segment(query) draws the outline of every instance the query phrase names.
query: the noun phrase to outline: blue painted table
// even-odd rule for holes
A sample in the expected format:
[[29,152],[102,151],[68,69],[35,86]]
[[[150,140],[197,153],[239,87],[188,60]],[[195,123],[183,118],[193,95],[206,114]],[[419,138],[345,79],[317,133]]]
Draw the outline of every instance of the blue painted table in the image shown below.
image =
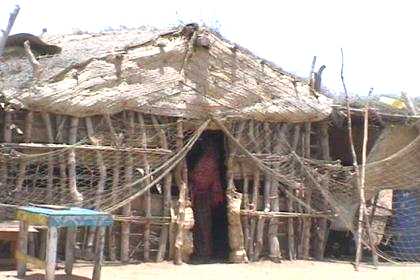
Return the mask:
[[[67,209],[51,209],[50,208],[32,207],[20,207],[17,211],[17,218],[20,222],[20,227],[16,257],[17,261],[18,277],[24,277],[26,272],[26,264],[29,262],[46,269],[46,280],[53,280],[55,270],[56,262],[58,234],[57,233],[58,228],[67,228],[66,241],[66,251],[65,255],[66,259],[65,268],[66,274],[71,275],[74,261],[74,254],[77,230],[77,227],[82,226],[96,227],[98,231],[96,243],[95,264],[92,279],[99,280],[100,276],[103,254],[105,234],[106,227],[112,225],[112,216],[106,213],[92,210],[75,207]],[[29,225],[33,225],[44,226],[48,228],[46,251],[46,257],[45,262],[27,254],[28,230]]]

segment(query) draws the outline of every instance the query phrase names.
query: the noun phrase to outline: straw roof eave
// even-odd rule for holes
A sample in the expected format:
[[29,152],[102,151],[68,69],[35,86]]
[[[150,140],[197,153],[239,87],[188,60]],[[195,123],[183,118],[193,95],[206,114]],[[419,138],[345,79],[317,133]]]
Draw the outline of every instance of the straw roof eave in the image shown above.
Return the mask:
[[210,115],[232,118],[253,119],[276,122],[294,122],[317,121],[328,117],[331,112],[330,102],[325,98],[316,98],[306,82],[262,61],[247,51],[236,47],[208,29],[199,29],[196,34],[209,40],[209,46],[189,48],[188,40],[179,29],[163,33],[147,30],[136,30],[96,34],[68,35],[50,39],[49,43],[59,45],[63,50],[61,54],[38,58],[42,68],[41,79],[34,79],[32,68],[25,56],[6,57],[5,63],[0,66],[2,85],[0,90],[8,102],[28,109],[81,117],[100,114],[111,114],[126,110],[189,118],[206,118]]

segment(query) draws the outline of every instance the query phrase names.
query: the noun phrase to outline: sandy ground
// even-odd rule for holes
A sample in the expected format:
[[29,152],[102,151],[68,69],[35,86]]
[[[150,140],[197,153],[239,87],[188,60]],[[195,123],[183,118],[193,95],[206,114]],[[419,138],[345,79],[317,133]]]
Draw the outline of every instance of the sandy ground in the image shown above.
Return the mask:
[[[393,279],[420,279],[420,265],[400,266],[385,265],[375,269],[368,266],[362,266],[359,272],[356,272],[351,264],[347,263],[316,262],[308,261],[283,262],[280,264],[265,261],[251,264],[222,264],[188,265],[176,266],[171,263],[151,263],[134,265],[116,266],[106,265],[102,271],[102,280],[137,280],[161,279],[204,280],[237,279],[246,280],[251,279],[255,280],[284,279],[290,280],[297,279],[323,280],[334,279],[342,280],[349,279],[366,279],[373,280],[378,279],[382,280]],[[56,280],[83,280],[90,279],[92,271],[92,267],[76,265],[73,277],[65,277],[63,270],[57,270],[56,275]],[[44,279],[43,271],[37,270],[27,272],[26,280],[39,280]],[[0,271],[0,279],[5,279],[12,280],[16,279],[16,271]]]

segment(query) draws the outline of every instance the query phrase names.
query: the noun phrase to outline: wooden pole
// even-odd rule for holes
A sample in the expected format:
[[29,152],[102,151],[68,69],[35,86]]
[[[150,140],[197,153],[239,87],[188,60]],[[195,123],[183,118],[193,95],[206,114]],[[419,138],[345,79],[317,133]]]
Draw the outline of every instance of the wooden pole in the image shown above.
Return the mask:
[[[76,155],[74,149],[70,149],[68,155],[68,176],[70,193],[74,203],[80,206],[83,201],[83,197],[81,193],[77,189],[77,185],[76,162]],[[77,134],[79,119],[75,117],[72,117],[71,120],[69,132],[69,144],[72,145],[77,142]]]
[[[229,243],[230,251],[229,258],[230,262],[235,263],[241,263],[248,262],[248,259],[246,255],[244,243],[244,236],[242,228],[240,212],[241,203],[242,195],[235,190],[234,177],[234,171],[235,163],[234,158],[237,152],[237,146],[232,144],[229,152],[229,156],[227,159],[227,174],[226,174],[228,183],[226,192],[227,200],[227,209],[228,227]],[[245,122],[238,123],[239,124],[236,136],[239,142],[241,140],[243,131],[245,126]]]
[[[121,152],[115,151],[114,153],[112,173],[112,183],[111,187],[112,193],[111,197],[113,205],[117,202],[118,197],[117,196],[117,191],[120,184],[121,160]],[[113,225],[108,227],[108,248],[109,258],[112,262],[116,260],[116,250],[117,250],[115,234]],[[114,146],[118,147],[121,143],[116,136],[114,126],[113,128],[112,122],[109,115],[105,115],[104,118],[110,132],[112,136]]]
[[[182,255],[183,241],[184,237],[183,235],[184,231],[185,213],[186,202],[187,188],[187,169],[186,164],[184,159],[176,169],[175,174],[175,179],[179,189],[178,209],[178,213],[176,223],[176,230],[174,250],[174,263],[178,265],[183,263]],[[184,142],[183,123],[182,119],[177,119],[177,148],[180,149],[182,148]]]
[[[254,211],[258,211],[258,199],[260,183],[260,171],[258,167],[254,167],[253,181],[252,198],[250,209]],[[249,246],[250,246],[248,250],[250,255],[250,258],[253,262],[256,258],[255,253],[255,243],[254,245],[256,230],[257,222],[257,218],[250,218],[250,239]],[[252,142],[256,143],[255,131],[256,125],[254,121],[250,121],[249,137]]]
[[[97,167],[99,171],[99,179],[96,187],[96,191],[94,203],[95,205],[95,209],[100,209],[101,205],[102,197],[105,187],[106,180],[107,174],[106,168],[103,157],[101,152],[97,151],[96,154],[96,161]],[[94,259],[94,243],[96,227],[90,227],[87,239],[87,247],[85,253],[88,259]],[[95,131],[91,117],[85,117],[85,121],[87,132],[88,137],[92,145],[99,145],[95,137]]]
[[[12,132],[11,128],[12,124],[12,112],[8,111],[5,111],[4,114],[3,140],[7,143],[12,143]],[[8,164],[7,160],[4,159],[5,161],[0,168],[0,177],[2,186],[7,186],[8,182]]]
[[[377,268],[378,264],[378,258],[375,243],[374,245],[373,235],[368,217],[365,198],[365,178],[366,162],[367,154],[368,132],[368,125],[369,127],[368,118],[368,105],[366,105],[364,112],[364,130],[362,152],[362,164],[360,174],[360,190],[359,188],[361,204],[359,211],[359,215],[362,214],[363,216],[363,220],[365,221],[366,229],[368,235],[370,248],[372,253],[372,257],[373,263]],[[359,226],[362,227],[361,220],[359,218]],[[362,237],[359,235],[358,240]],[[362,241],[357,241],[360,242]]]
[[[241,164],[241,171],[243,179],[243,198],[242,202],[243,204],[242,208],[246,210],[249,210],[249,179],[246,173],[246,169],[244,165],[245,164]],[[242,222],[244,233],[244,247],[247,253],[248,259],[249,257],[249,251],[250,235],[249,218],[246,216],[242,216]]]
[[[67,181],[67,167],[66,156],[66,154],[59,155],[59,162],[60,184],[60,193],[61,195],[60,200],[63,204],[67,202],[69,198],[67,196],[67,188],[68,190]],[[62,117],[57,116],[56,119],[57,133],[56,138],[58,143],[64,143],[64,125],[68,117],[64,116],[60,116]]]
[[[164,179],[163,188],[163,217],[170,217],[171,201],[171,192],[172,178],[172,174],[168,174]],[[160,263],[164,259],[167,246],[168,239],[169,233],[169,225],[167,226],[162,226],[162,229],[160,237],[159,244],[158,252],[156,257],[156,261]],[[155,127],[155,128],[159,135],[161,148],[165,149],[169,149],[168,141],[165,132],[160,125],[156,117],[152,115],[152,121]]]
[[[299,254],[302,259],[309,259],[310,243],[310,236],[311,236],[310,232],[311,228],[312,220],[311,218],[303,218],[302,227],[300,254]],[[305,128],[304,133],[304,139],[303,152],[304,150],[303,157],[309,159],[310,157],[310,152],[311,130],[311,123],[305,123],[304,128]],[[305,202],[309,205],[311,204],[312,196],[312,192],[310,184],[310,180],[305,180],[304,198]]]
[[[50,155],[48,157],[48,161],[47,182],[47,191],[48,189],[47,199],[48,203],[52,203],[53,195],[54,190],[53,189],[54,181],[53,183],[54,175],[54,157]],[[50,143],[54,143],[54,137],[50,114],[48,113],[42,112],[41,115],[45,125],[47,134],[48,142]]]
[[[294,226],[295,219],[293,218],[289,218],[287,228],[288,226],[288,246],[289,260],[295,260],[297,256],[296,250],[295,229],[295,224]],[[299,142],[300,136],[300,129],[301,129],[300,125],[295,125],[294,128],[292,143],[292,151],[296,151]],[[288,194],[287,199],[288,197],[287,202],[288,211],[291,213],[295,211],[294,202],[290,197]],[[296,167],[295,166],[292,168],[294,173],[296,168]],[[291,194],[293,191],[291,188],[289,191]]]
[[[125,263],[129,261],[130,251],[130,223],[126,221],[121,223],[121,261]],[[131,194],[131,187],[127,187],[131,185],[133,177],[133,158],[131,154],[128,154],[126,159],[125,166],[125,178],[126,192]],[[131,141],[134,134],[134,112],[128,110],[128,136]],[[122,212],[123,216],[127,217],[131,217],[131,203],[128,203],[123,207]]]
[[48,280],[54,280],[55,276],[56,261],[57,253],[58,234],[58,230],[57,227],[50,226],[48,229],[47,238],[46,261],[45,259],[46,265],[46,269],[45,267],[46,272],[45,279]]
[[[315,259],[319,260],[323,260],[324,256],[325,248],[328,235],[327,218],[319,218],[318,221],[318,227],[316,231],[316,240],[314,254],[315,252]],[[320,123],[319,132],[319,140],[321,151],[321,155],[322,159],[327,160],[331,160],[329,145],[329,141],[328,122],[325,121]],[[324,200],[322,203],[322,211],[326,211],[329,203]],[[329,181],[327,178],[324,182],[324,186],[328,189]]]
[[[28,229],[29,227],[27,222],[21,221],[18,223],[20,224],[19,228],[18,239],[18,252],[23,255],[27,255],[28,247]],[[26,261],[21,259],[18,259],[17,266],[17,275],[19,278],[23,278],[25,276],[26,272],[27,264],[26,266]]]
[[[269,240],[269,255],[270,259],[274,262],[280,262],[281,258],[280,244],[278,239],[278,235],[279,219],[270,219],[269,222],[268,236]],[[271,199],[270,206],[270,210],[273,212],[280,212],[279,195],[279,182],[271,178],[271,186],[270,195]],[[267,142],[269,138],[275,140],[273,148],[272,154],[276,155],[281,153],[281,144],[280,139],[277,134],[281,133],[285,134],[289,125],[284,124],[281,129],[277,129],[273,135],[267,131],[265,136]],[[279,169],[279,164],[277,163],[273,165],[273,169]],[[268,148],[269,144],[268,142],[265,147]]]
[[344,74],[343,76],[344,68],[344,59],[343,50],[341,49],[342,64],[341,65],[341,79],[343,86],[345,94],[346,100],[347,122],[348,135],[351,152],[352,157],[353,161],[353,165],[357,180],[357,184],[359,189],[359,197],[361,205],[359,209],[359,214],[358,227],[356,239],[356,246],[355,267],[357,271],[359,267],[362,254],[362,233],[363,229],[362,225],[364,216],[365,198],[362,190],[358,164],[355,150],[354,145],[352,133],[352,123],[350,107],[350,102],[349,97],[346,86],[344,80]]
[[[22,190],[23,184],[26,178],[26,172],[27,164],[28,164],[27,160],[22,160],[19,165],[19,169],[17,178],[16,179],[16,191],[19,192]],[[25,144],[30,142],[32,137],[33,117],[33,113],[32,111],[28,111],[26,115],[25,121],[24,140]]]
[[[150,234],[151,232],[150,223],[146,223],[144,226],[144,261],[146,262],[150,261]],[[138,120],[140,125],[141,137],[142,148],[147,149],[147,132],[143,115],[138,113]],[[150,219],[151,215],[151,199],[150,188],[144,193],[144,198],[145,216]],[[144,167],[145,175],[149,175],[150,171],[150,167],[146,153],[142,154],[142,159]],[[150,184],[150,179],[148,179],[144,182],[148,185]]]

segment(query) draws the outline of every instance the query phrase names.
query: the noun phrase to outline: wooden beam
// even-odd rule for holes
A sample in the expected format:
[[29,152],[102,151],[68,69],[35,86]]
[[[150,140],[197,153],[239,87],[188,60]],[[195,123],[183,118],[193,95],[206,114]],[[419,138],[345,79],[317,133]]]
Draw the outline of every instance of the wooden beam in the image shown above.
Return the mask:
[[152,155],[167,155],[172,154],[172,151],[164,149],[154,149],[134,148],[114,147],[110,146],[88,145],[79,145],[75,143],[73,145],[61,144],[27,143],[0,143],[0,147],[7,148],[19,148],[42,149],[68,149],[81,150],[104,151],[116,151],[138,153],[146,153]]

